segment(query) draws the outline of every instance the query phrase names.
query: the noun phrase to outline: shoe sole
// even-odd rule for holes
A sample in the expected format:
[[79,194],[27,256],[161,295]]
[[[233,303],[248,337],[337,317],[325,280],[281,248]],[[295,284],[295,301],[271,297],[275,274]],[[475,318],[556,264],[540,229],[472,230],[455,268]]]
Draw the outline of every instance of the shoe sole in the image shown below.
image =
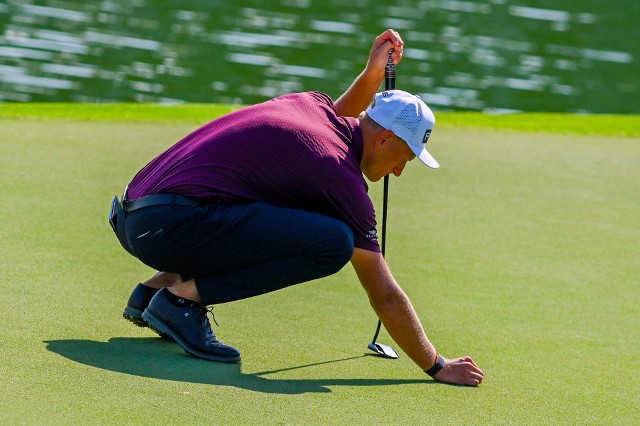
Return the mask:
[[161,335],[165,334],[171,337],[185,352],[194,357],[217,362],[234,363],[240,361],[241,357],[240,356],[234,357],[225,357],[217,356],[205,353],[193,348],[186,342],[161,320],[147,310],[142,313],[142,317],[148,326],[156,332]]
[[170,335],[161,333],[149,326],[149,324],[143,319],[142,314],[143,312],[134,308],[126,307],[123,313],[123,317],[137,326],[143,328],[150,328],[155,332],[162,338],[166,340],[173,341],[172,337]]

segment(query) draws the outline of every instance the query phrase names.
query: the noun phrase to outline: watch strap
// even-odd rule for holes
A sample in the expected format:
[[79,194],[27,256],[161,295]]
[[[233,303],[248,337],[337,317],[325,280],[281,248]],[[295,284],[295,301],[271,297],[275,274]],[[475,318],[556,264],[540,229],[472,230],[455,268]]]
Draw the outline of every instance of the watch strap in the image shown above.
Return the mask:
[[444,366],[445,362],[445,359],[440,354],[436,353],[436,360],[433,366],[427,370],[424,370],[426,374],[427,374],[432,377],[438,373]]

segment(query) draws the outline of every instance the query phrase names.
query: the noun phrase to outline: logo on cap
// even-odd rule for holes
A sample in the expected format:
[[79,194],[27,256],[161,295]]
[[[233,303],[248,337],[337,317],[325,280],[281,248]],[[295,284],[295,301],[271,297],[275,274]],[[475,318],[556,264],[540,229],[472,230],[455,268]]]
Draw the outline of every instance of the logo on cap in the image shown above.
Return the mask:
[[423,139],[422,143],[425,144],[426,144],[430,136],[432,129],[427,129],[423,137]]

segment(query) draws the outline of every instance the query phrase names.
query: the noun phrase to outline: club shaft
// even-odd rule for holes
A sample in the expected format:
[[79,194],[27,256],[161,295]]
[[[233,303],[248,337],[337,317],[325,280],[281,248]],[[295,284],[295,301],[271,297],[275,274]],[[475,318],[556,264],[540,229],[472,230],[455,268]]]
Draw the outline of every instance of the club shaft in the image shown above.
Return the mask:
[[[386,236],[387,214],[389,183],[389,175],[385,175],[383,182],[383,208],[382,217],[381,240],[381,252],[384,258],[386,251]],[[396,67],[392,60],[392,54],[395,50],[391,48],[388,52],[388,60],[385,69],[385,90],[395,90],[396,72]],[[379,319],[376,330],[371,343],[375,343],[381,329],[381,322]]]
[[[382,225],[381,234],[381,251],[383,256],[385,256],[386,250],[386,236],[387,212],[389,189],[389,175],[384,175],[383,204]],[[392,54],[395,50],[393,48],[388,50],[388,60],[385,69],[385,90],[395,90],[396,72],[396,67],[392,60]]]
[[383,181],[383,208],[382,217],[381,240],[381,252],[384,258],[386,251],[386,228],[387,222],[388,202],[389,180],[389,175],[385,175]]

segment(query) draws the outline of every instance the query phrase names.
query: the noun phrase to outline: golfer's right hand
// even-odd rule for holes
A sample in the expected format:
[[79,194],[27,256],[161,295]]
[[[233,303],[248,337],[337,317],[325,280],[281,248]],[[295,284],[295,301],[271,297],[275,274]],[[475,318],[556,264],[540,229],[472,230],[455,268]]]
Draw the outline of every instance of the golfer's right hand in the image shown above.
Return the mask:
[[399,33],[391,28],[376,37],[370,51],[367,65],[364,71],[373,75],[381,75],[383,78],[388,59],[388,53],[389,49],[393,48],[392,59],[396,65],[402,60],[404,43]]
[[433,378],[438,381],[446,383],[470,386],[477,386],[482,382],[484,373],[475,363],[470,356],[466,356],[464,357],[449,359],[445,359],[445,363],[443,367],[439,372],[435,374]]

